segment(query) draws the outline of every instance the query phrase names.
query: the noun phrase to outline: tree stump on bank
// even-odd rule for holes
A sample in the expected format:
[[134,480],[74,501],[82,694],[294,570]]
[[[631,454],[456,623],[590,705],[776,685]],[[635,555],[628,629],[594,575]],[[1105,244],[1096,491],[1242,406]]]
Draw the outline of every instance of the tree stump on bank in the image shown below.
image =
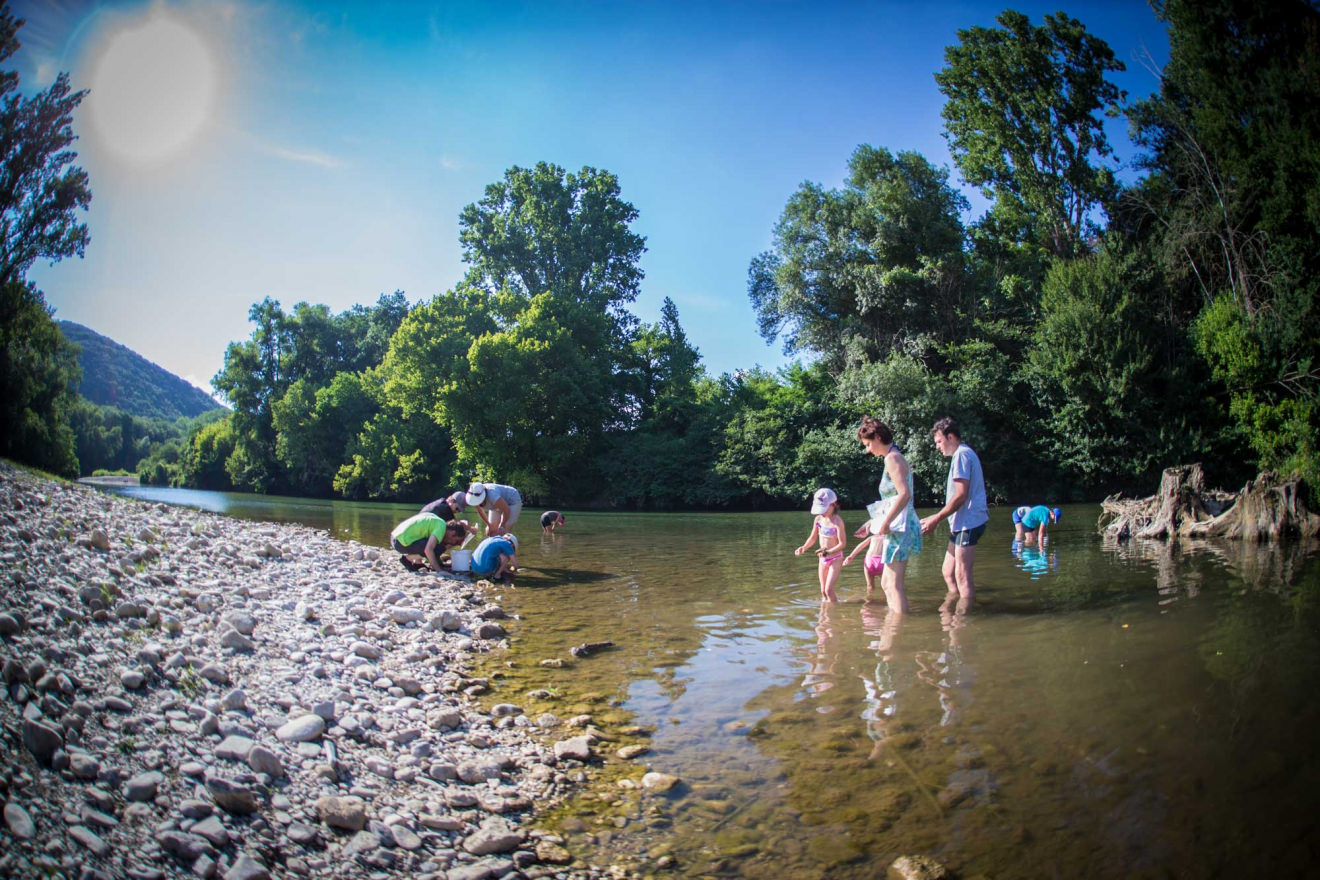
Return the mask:
[[1320,534],[1320,516],[1310,512],[1306,504],[1300,480],[1296,477],[1281,479],[1271,472],[1263,473],[1236,494],[1206,488],[1200,463],[1169,468],[1163,472],[1159,494],[1143,499],[1129,499],[1117,494],[1104,499],[1099,525],[1104,533],[1120,541],[1132,538],[1231,538],[1251,542],[1276,541],[1289,536],[1313,537]]

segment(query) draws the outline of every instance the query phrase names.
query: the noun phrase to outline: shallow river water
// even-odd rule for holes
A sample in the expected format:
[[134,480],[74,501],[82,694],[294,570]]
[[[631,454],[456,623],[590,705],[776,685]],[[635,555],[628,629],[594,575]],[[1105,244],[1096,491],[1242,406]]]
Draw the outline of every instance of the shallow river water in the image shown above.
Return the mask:
[[[590,714],[613,739],[602,751],[643,744],[650,752],[629,762],[610,759],[585,792],[546,818],[574,853],[598,863],[623,860],[660,877],[875,878],[897,855],[929,854],[966,878],[1295,877],[1320,875],[1320,739],[1320,556],[1307,546],[1257,549],[1231,544],[1109,546],[1095,532],[1099,507],[1072,506],[1052,530],[1046,552],[1012,552],[1008,509],[995,510],[977,556],[978,601],[966,616],[940,611],[945,589],[939,571],[947,533],[938,533],[909,568],[910,615],[888,615],[883,605],[863,603],[860,566],[845,568],[838,605],[820,605],[814,558],[792,556],[811,528],[809,513],[689,514],[567,513],[568,523],[555,537],[542,537],[535,510],[523,512],[517,586],[497,587],[501,603],[520,618],[508,652],[491,661],[492,701],[520,704],[530,716]],[[379,546],[413,507],[131,488],[125,494],[256,518],[299,521]],[[646,768],[674,775],[682,782],[664,795],[643,794],[636,785]],[[615,645],[583,660],[569,655],[575,644],[607,641]]]

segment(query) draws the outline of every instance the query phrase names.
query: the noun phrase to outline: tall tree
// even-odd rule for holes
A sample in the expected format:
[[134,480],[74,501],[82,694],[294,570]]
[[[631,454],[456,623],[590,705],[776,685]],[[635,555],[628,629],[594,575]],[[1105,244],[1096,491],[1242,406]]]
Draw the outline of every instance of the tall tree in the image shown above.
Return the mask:
[[1046,15],[1042,26],[1033,26],[1025,15],[1009,9],[997,17],[1000,28],[975,27],[958,31],[959,44],[945,49],[946,66],[934,77],[947,100],[942,112],[953,158],[966,180],[993,199],[997,226],[1006,230],[1025,229],[1038,247],[1054,257],[1070,257],[1085,251],[1085,239],[1096,227],[1092,212],[1105,208],[1117,192],[1113,170],[1104,163],[1114,156],[1104,132],[1100,113],[1116,114],[1123,93],[1107,79],[1107,74],[1126,69],[1103,40],[1088,33],[1081,22],[1060,12]]
[[502,181],[487,185],[483,199],[464,208],[460,215],[460,237],[465,259],[471,266],[467,282],[492,292],[508,291],[518,294],[524,301],[544,292],[576,300],[603,312],[618,309],[636,298],[643,273],[637,261],[645,250],[645,239],[631,231],[630,225],[637,217],[636,208],[621,199],[616,176],[587,166],[576,174],[542,161],[532,169],[510,167]]
[[230,344],[226,351],[224,365],[212,380],[212,385],[234,408],[233,422],[234,450],[227,466],[230,480],[234,486],[265,492],[283,483],[275,450],[275,433],[272,410],[274,402],[282,397],[294,380],[289,374],[289,355],[293,347],[290,321],[278,302],[268,297],[250,308],[249,319],[256,326],[250,339]]
[[635,391],[638,402],[638,418],[643,425],[650,423],[655,427],[682,432],[691,413],[684,412],[696,401],[696,383],[701,374],[700,354],[689,342],[680,322],[676,304],[668,297],[664,298],[659,321],[654,324],[641,324],[632,343],[634,358],[633,368],[637,378]]
[[783,334],[786,352],[815,352],[837,371],[848,361],[876,359],[912,340],[924,345],[955,339],[969,320],[960,213],[967,203],[948,183],[947,171],[935,167],[917,152],[891,152],[862,144],[849,159],[849,176],[843,189],[827,190],[815,183],[804,183],[788,202],[774,230],[774,249],[751,261],[748,289],[763,337],[769,341]]
[[[86,209],[91,197],[86,173],[74,164],[72,114],[86,92],[71,92],[67,73],[60,73],[50,88],[25,99],[19,92],[18,72],[0,68],[0,343],[0,453],[67,475],[76,475],[78,468],[69,416],[80,374],[76,358],[78,349],[64,339],[41,292],[24,278],[27,270],[38,258],[54,261],[83,252],[88,240],[87,227],[77,221],[78,210]],[[0,65],[6,64],[20,46],[17,34],[24,22],[13,15],[6,3],[0,3]]]
[[11,280],[0,284],[0,455],[25,461],[64,476],[77,476],[78,470],[74,435],[70,425],[69,414],[77,399],[75,391],[81,372],[77,359],[77,347],[66,340],[51,316],[51,311],[40,292],[31,283]]
[[[462,210],[460,237],[469,269],[463,288],[487,297],[494,326],[488,335],[475,337],[452,381],[421,389],[421,394],[439,394],[437,418],[452,430],[462,461],[506,477],[511,469],[547,482],[568,478],[565,468],[585,450],[598,447],[606,429],[621,421],[627,405],[627,364],[636,319],[625,307],[636,298],[643,275],[639,262],[646,240],[630,230],[638,212],[622,198],[615,175],[586,166],[575,175],[544,161],[532,169],[510,168],[502,181],[488,185],[482,200]],[[496,413],[509,417],[502,424]]]
[[[60,72],[51,86],[27,99],[18,94],[19,77],[16,71],[0,69],[0,284],[18,281],[38,258],[55,262],[65,257],[83,254],[90,237],[85,224],[78,222],[78,211],[86,209],[92,200],[86,172],[74,164],[72,114],[87,92],[71,90],[67,73]],[[24,22],[13,15],[6,3],[0,5],[0,64],[5,64],[20,47],[17,33]]]
[[1175,314],[1190,326],[1198,349],[1227,393],[1229,408],[1265,467],[1306,473],[1320,493],[1320,458],[1314,438],[1320,431],[1320,161],[1320,80],[1315,63],[1320,54],[1320,5],[1312,0],[1167,0],[1156,9],[1169,26],[1170,54],[1157,94],[1131,108],[1135,139],[1148,150],[1142,161],[1151,174],[1127,199],[1138,206],[1153,245],[1173,283]]

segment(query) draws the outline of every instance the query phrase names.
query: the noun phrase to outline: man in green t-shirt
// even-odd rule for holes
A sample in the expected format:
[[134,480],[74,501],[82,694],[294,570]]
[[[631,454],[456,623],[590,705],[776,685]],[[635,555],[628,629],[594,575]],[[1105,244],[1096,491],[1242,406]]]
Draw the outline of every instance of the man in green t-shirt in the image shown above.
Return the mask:
[[434,571],[440,571],[439,554],[445,549],[459,546],[468,534],[475,531],[466,521],[456,520],[448,523],[434,513],[419,513],[396,525],[391,534],[391,547],[401,554],[401,563],[414,572],[427,566]]

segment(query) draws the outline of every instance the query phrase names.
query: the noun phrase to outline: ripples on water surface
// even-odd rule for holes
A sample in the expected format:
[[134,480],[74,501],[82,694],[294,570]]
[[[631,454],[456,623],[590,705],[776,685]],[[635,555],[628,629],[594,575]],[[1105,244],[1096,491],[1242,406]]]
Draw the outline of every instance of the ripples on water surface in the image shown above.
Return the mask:
[[[845,568],[839,605],[820,607],[814,559],[791,556],[810,528],[809,514],[569,514],[560,535],[543,539],[532,510],[520,525],[525,573],[514,588],[498,588],[504,606],[521,617],[508,654],[494,658],[491,671],[503,674],[492,700],[520,703],[530,715],[591,713],[617,739],[603,749],[644,742],[652,751],[630,764],[611,759],[591,790],[550,817],[572,850],[597,862],[634,858],[657,876],[874,878],[899,854],[929,853],[966,877],[1302,877],[1320,873],[1320,763],[1315,756],[1320,658],[1320,567],[1308,549],[1219,545],[1174,552],[1163,546],[1105,547],[1093,528],[1098,507],[1068,507],[1046,551],[1012,551],[1008,510],[997,510],[978,550],[979,602],[967,617],[941,613],[943,533],[908,569],[912,613],[903,619],[857,600],[863,590],[860,567]],[[204,494],[229,513],[307,522],[378,545],[411,507],[270,499]],[[633,786],[647,767],[683,778],[669,794],[641,796]],[[617,648],[573,661],[572,645],[608,640]],[[565,658],[565,669],[540,667],[546,658]],[[654,867],[667,854],[674,866]]]

